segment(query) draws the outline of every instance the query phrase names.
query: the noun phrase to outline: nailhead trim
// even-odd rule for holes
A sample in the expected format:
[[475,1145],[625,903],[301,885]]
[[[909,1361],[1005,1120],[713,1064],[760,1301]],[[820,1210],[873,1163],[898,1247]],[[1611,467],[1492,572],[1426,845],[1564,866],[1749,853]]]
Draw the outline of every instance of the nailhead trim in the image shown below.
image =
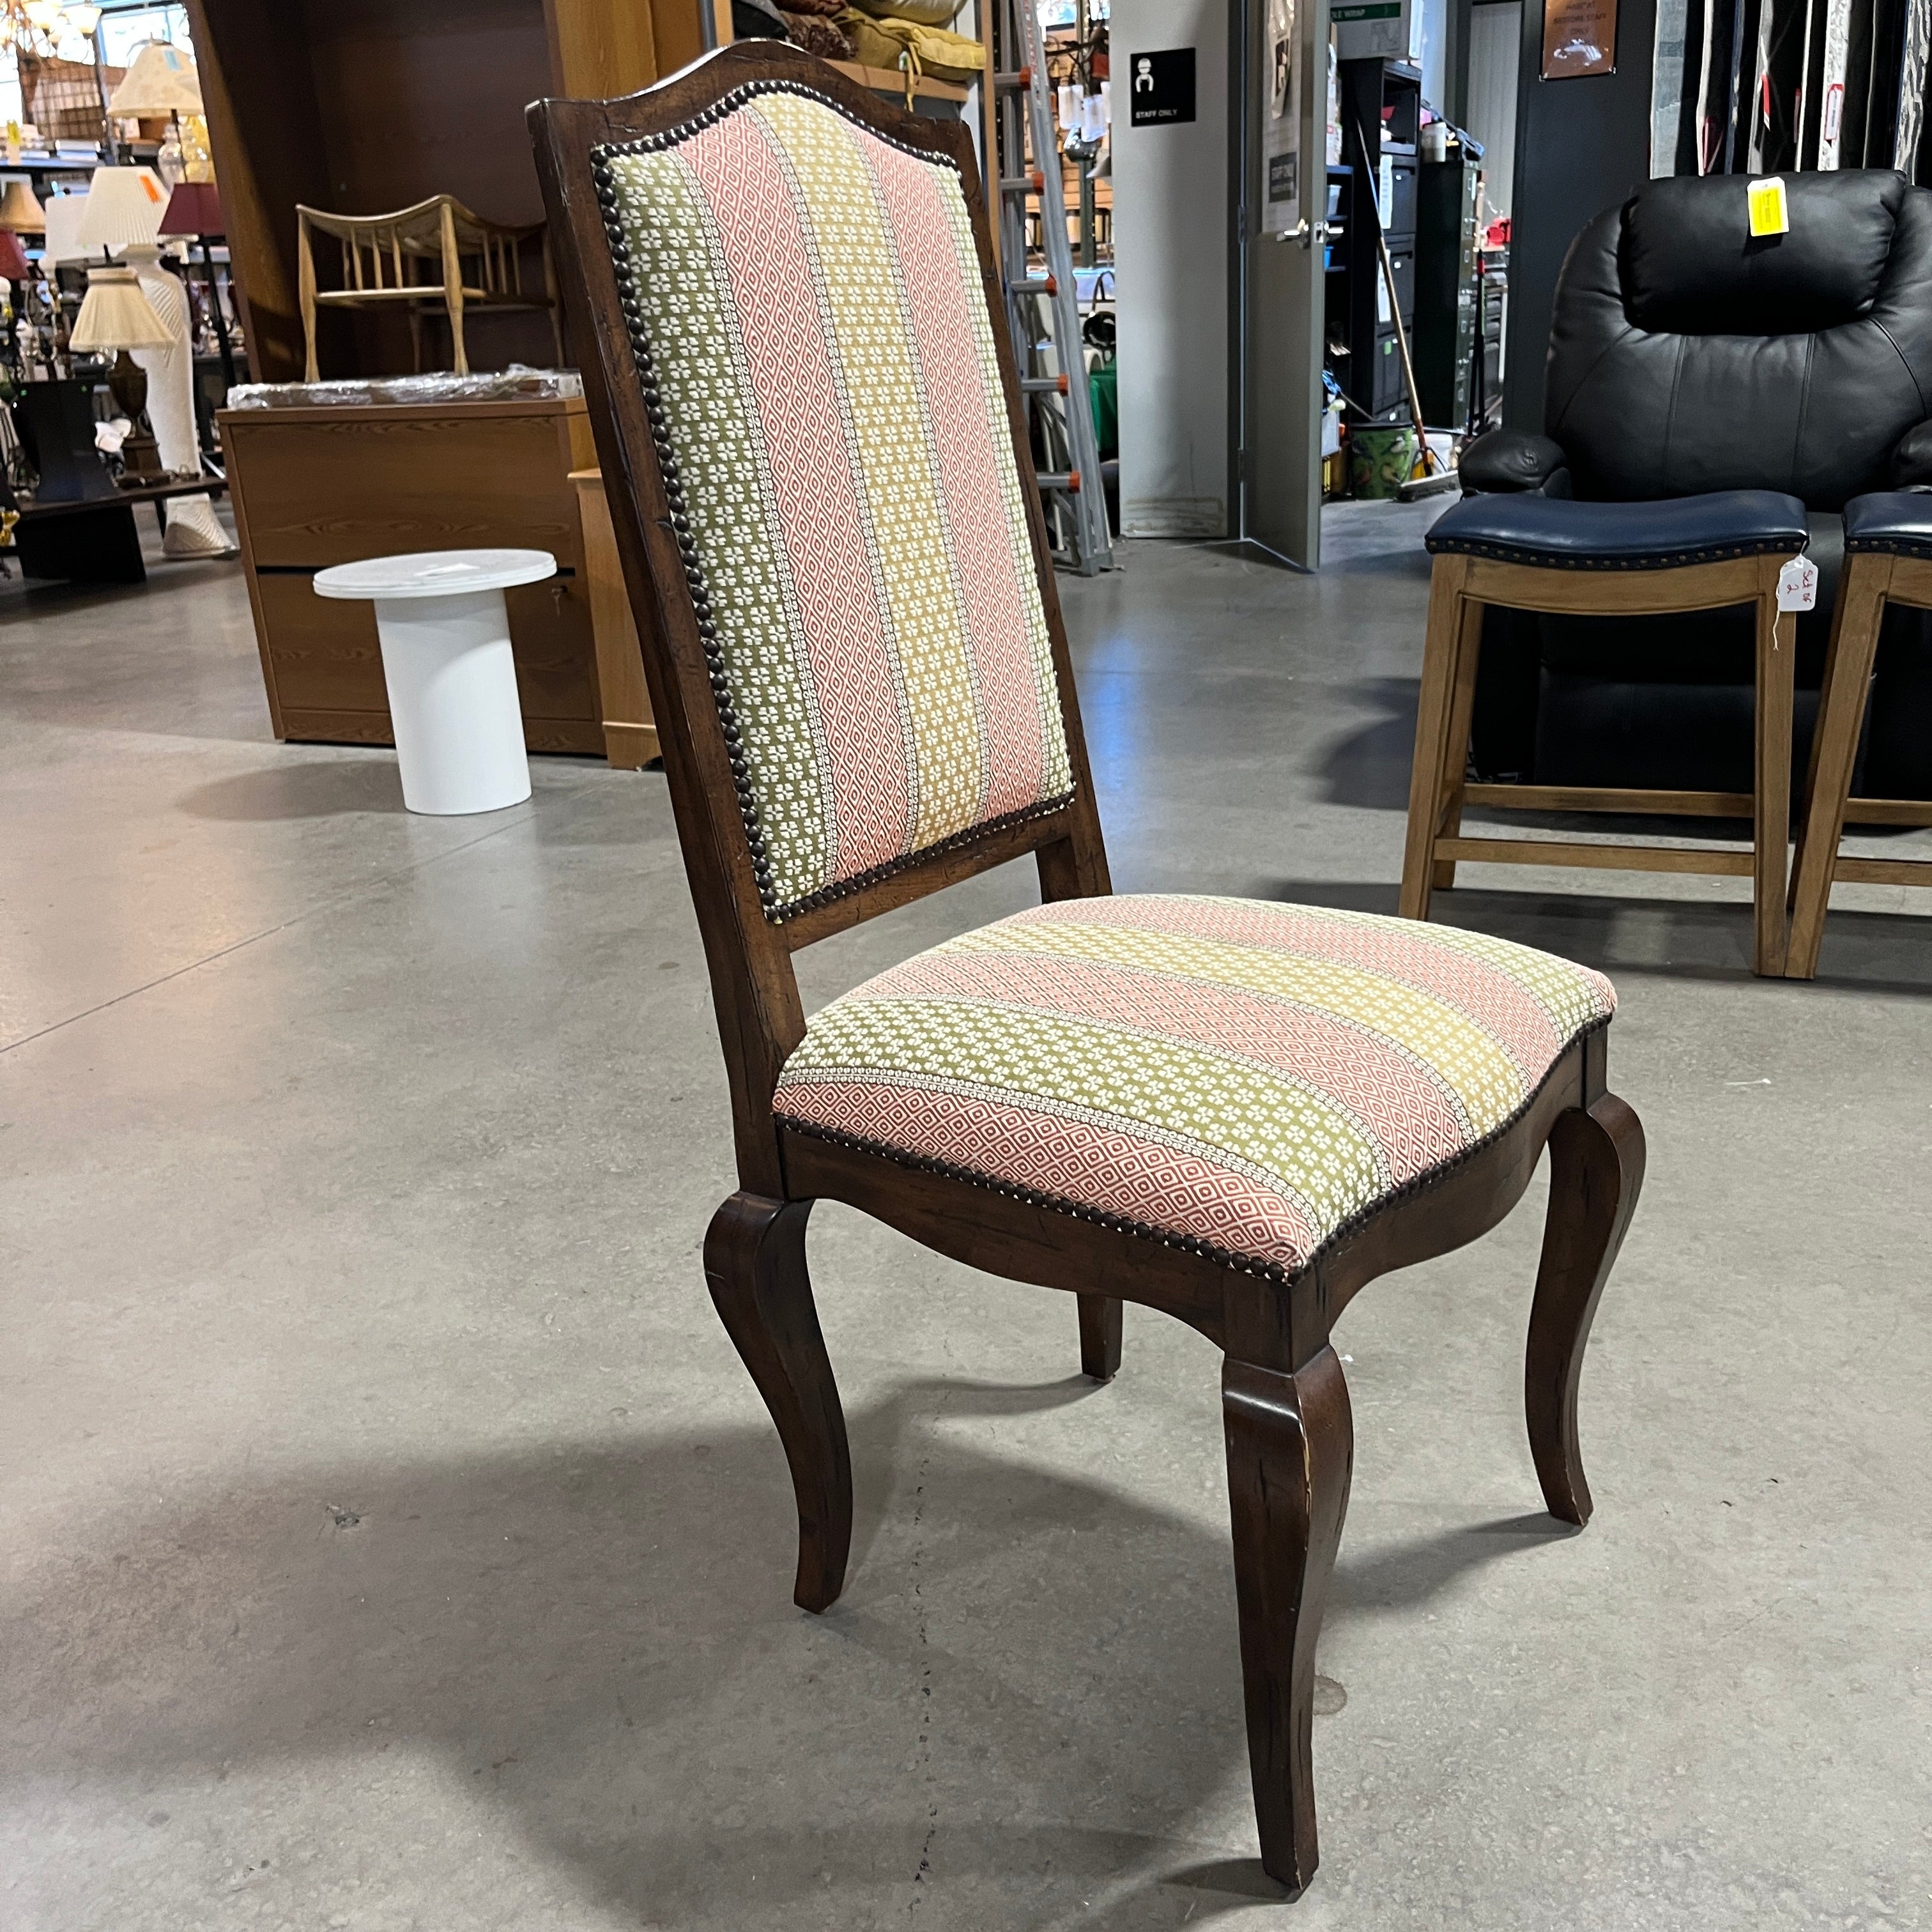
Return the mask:
[[1807,540],[1803,536],[1782,534],[1694,550],[1624,558],[1564,556],[1478,539],[1425,537],[1425,547],[1431,554],[1462,554],[1528,567],[1587,572],[1645,572],[1762,555],[1793,554],[1793,546],[1802,551]]
[[678,545],[727,751],[762,909],[769,923],[780,924],[862,890],[968,843],[1064,808],[1075,795],[1072,790],[996,818],[787,903],[776,900],[770,858],[742,747],[742,734],[734,706],[711,601],[696,545],[644,326],[635,269],[617,212],[617,196],[610,164],[612,157],[665,151],[692,138],[758,96],[782,92],[818,101],[875,138],[920,160],[959,170],[950,155],[910,145],[856,120],[844,104],[814,87],[768,78],[741,85],[688,121],[652,136],[593,147],[590,158],[593,183],[616,274],[622,309],[669,510],[669,526]]
[[1882,535],[1846,539],[1843,548],[1846,554],[1876,554],[1922,559],[1932,558],[1932,536],[1921,538]]
[[772,1102],[776,1123],[790,1131],[886,1160],[899,1166],[938,1175],[1173,1249],[1179,1249],[1234,1271],[1269,1280],[1279,1286],[1292,1288],[1342,1244],[1384,1213],[1441,1184],[1512,1131],[1539,1101],[1564,1058],[1578,1043],[1609,1028],[1607,1017],[1581,1029],[1561,1048],[1538,1084],[1509,1117],[1477,1142],[1371,1203],[1337,1226],[1293,1274],[1281,1266],[1234,1253],[1196,1237],[1180,1234],[994,1178],[964,1166],[920,1156],[788,1116],[782,1111],[782,1087]]

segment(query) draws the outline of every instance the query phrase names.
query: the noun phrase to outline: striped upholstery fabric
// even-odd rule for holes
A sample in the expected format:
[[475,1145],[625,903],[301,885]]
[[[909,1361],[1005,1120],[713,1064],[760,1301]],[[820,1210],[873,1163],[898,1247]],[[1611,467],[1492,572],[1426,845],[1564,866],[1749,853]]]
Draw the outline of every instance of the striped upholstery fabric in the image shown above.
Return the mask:
[[714,625],[712,670],[768,917],[780,920],[988,824],[1052,809],[1072,789],[1060,701],[975,242],[957,171],[876,137],[810,93],[772,83],[750,86],[690,130],[597,152],[614,259],[668,450],[667,482],[694,540],[700,614]]
[[1616,995],[1604,976],[1560,958],[1479,933],[1390,918],[1225,898],[1146,895],[1060,902],[1017,915],[921,953],[820,1012],[782,1071],[774,1107],[785,1123],[1036,1198],[1282,1278],[1296,1272],[1351,1221],[1473,1150],[1514,1120],[1568,1045],[1612,1016]]

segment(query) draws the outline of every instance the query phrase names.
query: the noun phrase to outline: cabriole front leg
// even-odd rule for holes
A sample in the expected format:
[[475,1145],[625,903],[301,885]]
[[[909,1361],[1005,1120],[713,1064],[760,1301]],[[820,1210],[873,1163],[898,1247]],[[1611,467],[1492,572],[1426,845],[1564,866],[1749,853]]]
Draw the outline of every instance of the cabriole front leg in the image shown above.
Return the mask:
[[1268,1874],[1298,1894],[1312,1878],[1318,1855],[1312,1768],[1312,1736],[1317,1638],[1346,1513],[1352,1465],[1352,1421],[1346,1383],[1333,1347],[1325,1346],[1293,1376],[1228,1358],[1223,1364],[1222,1392],[1247,1731],[1262,1862]]
[[1584,1352],[1595,1309],[1635,1209],[1646,1168],[1646,1142],[1640,1118],[1622,1098],[1604,1093],[1588,1110],[1568,1111],[1558,1116],[1549,1143],[1552,1166],[1548,1217],[1528,1334],[1526,1365],[1526,1410],[1532,1452],[1548,1508],[1558,1519],[1581,1526],[1588,1522],[1593,1506],[1580,1456],[1577,1420],[1578,1392]]
[[812,1300],[806,1262],[805,1233],[812,1201],[782,1202],[740,1192],[728,1198],[716,1213],[705,1239],[704,1259],[707,1285],[723,1324],[764,1400],[780,1436],[794,1482],[800,1545],[794,1598],[801,1606],[816,1612],[826,1609],[840,1594],[849,1551],[852,1519],[852,1474],[842,1408]]

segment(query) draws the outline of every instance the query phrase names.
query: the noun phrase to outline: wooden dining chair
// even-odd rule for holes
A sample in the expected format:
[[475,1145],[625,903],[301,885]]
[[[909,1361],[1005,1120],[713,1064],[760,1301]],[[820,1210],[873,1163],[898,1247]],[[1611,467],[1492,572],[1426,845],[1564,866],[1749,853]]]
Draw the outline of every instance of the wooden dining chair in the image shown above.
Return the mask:
[[[1604,1081],[1610,986],[1582,968],[1485,935],[1326,909],[1189,896],[1112,896],[1085,748],[968,130],[908,116],[796,50],[736,45],[626,100],[538,104],[532,125],[587,388],[712,982],[732,1100],[739,1182],[710,1224],[704,1266],[718,1312],[772,1414],[790,1466],[800,1528],[795,1600],[824,1612],[841,1592],[852,1526],[845,1425],[806,1270],[805,1226],[816,1198],[838,1199],[973,1267],[1077,1295],[1082,1365],[1097,1381],[1119,1367],[1124,1300],[1165,1311],[1220,1346],[1238,1616],[1252,1778],[1265,1869],[1298,1892],[1317,1862],[1310,1752],[1316,1641],[1351,1483],[1351,1411],[1330,1328],[1368,1280],[1470,1242],[1505,1216],[1551,1147],[1552,1203],[1528,1330],[1526,1394],[1531,1447],[1550,1509],[1580,1524],[1590,1511],[1576,1433],[1578,1374],[1591,1316],[1634,1205],[1644,1166],[1641,1128]],[[1030,853],[1044,904],[933,947],[806,1018],[792,955],[880,913]]]

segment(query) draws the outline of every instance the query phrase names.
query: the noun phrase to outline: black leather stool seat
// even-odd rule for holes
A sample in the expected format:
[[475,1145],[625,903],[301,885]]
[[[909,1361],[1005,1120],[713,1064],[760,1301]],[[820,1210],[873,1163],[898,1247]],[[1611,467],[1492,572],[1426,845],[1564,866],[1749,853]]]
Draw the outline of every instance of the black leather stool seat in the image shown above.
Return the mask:
[[[1763,490],[1738,490],[1649,501],[1594,502],[1550,498],[1533,494],[1468,496],[1450,508],[1433,525],[1424,541],[1430,553],[1468,555],[1535,567],[1589,571],[1660,570],[1764,554],[1796,554],[1805,548],[1808,532],[1804,505],[1792,495]],[[1886,497],[1862,499],[1878,503],[1906,501],[1932,506],[1932,499]],[[1921,512],[1920,525],[1932,543],[1932,512]],[[1846,542],[1850,548],[1850,511],[1846,512]]]
[[1846,505],[1844,513],[1844,548],[1848,553],[1878,553],[1932,559],[1932,495],[1914,491],[1874,493],[1856,497]]

